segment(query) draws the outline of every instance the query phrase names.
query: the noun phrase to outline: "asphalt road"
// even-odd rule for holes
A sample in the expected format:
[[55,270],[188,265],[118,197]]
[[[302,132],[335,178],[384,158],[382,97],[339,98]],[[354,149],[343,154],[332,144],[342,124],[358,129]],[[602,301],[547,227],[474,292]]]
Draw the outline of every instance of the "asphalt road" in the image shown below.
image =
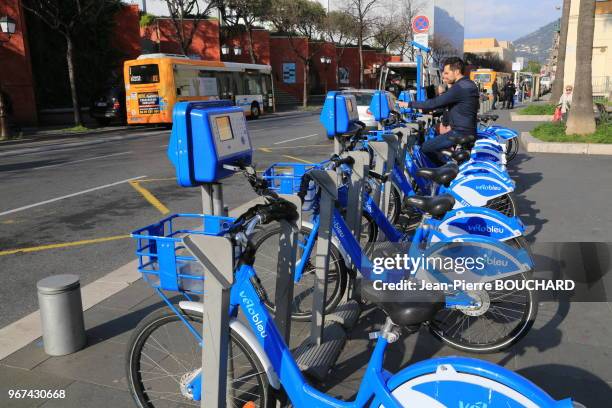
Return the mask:
[[[133,230],[154,222],[163,217],[162,213],[126,180],[137,178],[138,185],[145,188],[172,212],[199,212],[201,208],[200,190],[179,188],[174,180],[174,171],[165,155],[170,131],[132,132],[123,130],[95,138],[136,135],[127,139],[88,145],[75,145],[73,141],[53,145],[53,150],[0,157],[0,328],[38,309],[35,284],[41,278],[58,273],[74,273],[80,275],[83,286],[133,260],[134,243],[126,236]],[[521,218],[527,226],[530,240],[545,242],[576,241],[612,241],[612,212],[608,209],[612,194],[612,157],[541,154],[527,155],[522,153],[508,167],[517,183],[516,199]],[[256,152],[254,160],[261,170],[273,162],[301,159],[315,162],[330,156],[333,146],[325,137],[317,115],[306,114],[301,116],[252,121],[248,125]],[[248,185],[238,175],[224,182],[225,202],[231,209],[254,197]],[[532,124],[508,123],[506,113],[499,122],[524,131]],[[11,250],[24,248],[30,252],[11,253]]]
[[[46,276],[62,273],[79,274],[84,285],[133,260],[134,242],[127,236],[131,231],[161,219],[164,215],[144,198],[127,180],[137,178],[138,185],[145,188],[172,212],[201,212],[201,197],[199,188],[179,188],[174,179],[174,170],[166,156],[169,131],[152,130],[139,137],[86,146],[65,144],[64,148],[0,158],[0,300],[0,328],[37,309],[36,282]],[[259,169],[263,169],[273,162],[292,161],[299,157],[315,161],[328,157],[334,145],[325,137],[317,115],[309,114],[297,117],[279,118],[247,122],[255,149],[254,161]],[[256,196],[240,176],[235,176],[224,183],[225,202],[231,209]],[[6,251],[27,248],[33,252],[11,253]],[[78,243],[85,240],[95,242],[72,246],[63,246],[67,243]],[[131,132],[123,130],[111,136],[126,136]],[[58,243],[59,248],[44,248]]]

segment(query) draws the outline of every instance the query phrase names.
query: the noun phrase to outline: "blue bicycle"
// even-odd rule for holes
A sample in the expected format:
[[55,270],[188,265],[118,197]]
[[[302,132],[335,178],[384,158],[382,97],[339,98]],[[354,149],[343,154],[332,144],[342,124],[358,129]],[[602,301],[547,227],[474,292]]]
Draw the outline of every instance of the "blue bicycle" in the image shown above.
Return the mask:
[[[343,218],[343,210],[347,202],[345,185],[338,190],[338,205],[333,214],[333,235],[330,247],[330,255],[325,306],[327,313],[333,313],[341,301],[348,287],[349,278],[360,272],[363,276],[368,269],[351,260],[361,260],[367,257],[368,247],[372,248],[374,240],[367,242],[368,234],[382,232],[389,242],[405,245],[405,251],[431,247],[438,243],[461,239],[468,241],[480,238],[487,242],[497,242],[501,238],[487,234],[475,235],[469,231],[476,228],[486,229],[486,221],[479,217],[486,216],[487,209],[480,209],[484,213],[461,219],[461,215],[452,210],[454,201],[451,196],[423,197],[413,196],[408,202],[423,213],[419,226],[409,233],[399,230],[391,223],[366,190],[364,194],[362,223],[368,232],[358,241],[352,234]],[[462,351],[482,353],[502,350],[516,343],[527,334],[537,315],[538,305],[536,293],[528,290],[483,290],[459,294],[449,294],[448,307],[441,309],[427,325],[434,336],[449,345]],[[310,321],[312,312],[316,246],[319,227],[319,195],[313,192],[309,205],[313,207],[310,222],[303,221],[298,246],[298,258],[294,278],[294,295],[291,314],[293,320]],[[278,260],[278,237],[281,231],[279,224],[273,224],[260,229],[252,240],[257,256],[255,265],[266,293],[274,293],[277,279],[276,271]],[[283,183],[291,191],[298,185],[302,197],[306,196],[306,187],[310,176],[304,165],[296,165],[295,174],[305,173],[296,179],[289,175],[271,176],[272,188],[282,188]],[[529,279],[532,264],[527,251],[523,251],[525,268],[513,274],[512,279]],[[327,168],[344,167],[348,171],[350,157],[345,159],[336,158],[327,163]],[[511,247],[519,249],[528,247],[521,236],[505,242]],[[274,299],[265,296],[264,303],[271,312],[275,311]],[[250,171],[251,185],[263,184],[266,180],[258,181],[255,172]],[[448,219],[456,227],[446,228]],[[416,259],[421,255],[412,253],[412,257]],[[288,163],[283,163],[285,170]]]
[[[431,359],[409,366],[394,374],[382,368],[387,347],[401,338],[403,327],[411,334],[423,323],[431,319],[445,304],[444,294],[437,291],[421,291],[407,296],[399,291],[376,290],[373,281],[364,281],[362,295],[383,310],[387,316],[384,326],[375,335],[376,343],[354,402],[343,402],[312,387],[303,375],[262,300],[263,291],[253,264],[255,255],[250,238],[255,226],[285,219],[289,221],[297,219],[296,206],[281,199],[270,199],[267,204],[255,206],[235,220],[203,216],[207,235],[213,233],[230,237],[240,249],[238,263],[230,293],[230,335],[228,345],[228,406],[246,408],[265,407],[270,397],[270,388],[286,394],[295,408],[318,407],[352,408],[365,407],[407,408],[414,407],[490,407],[574,408],[582,406],[568,399],[557,401],[528,380],[500,366],[470,358],[451,357]],[[173,279],[162,279],[154,286],[171,309],[155,312],[142,321],[135,330],[129,344],[127,358],[127,379],[129,388],[139,407],[165,407],[198,406],[201,399],[202,376],[200,362],[202,342],[201,331],[203,304],[192,300],[180,286],[181,276],[175,267]],[[139,252],[162,261],[164,251],[162,243],[145,234],[155,232],[162,233],[167,219],[136,232],[134,236],[140,241]],[[205,261],[195,238],[178,238],[177,231],[164,231],[170,234],[172,256],[185,245],[200,261]],[[187,297],[176,306],[163,294],[164,289],[177,290]],[[156,274],[143,266],[142,271],[150,277]],[[240,309],[246,319],[246,324],[237,318]]]

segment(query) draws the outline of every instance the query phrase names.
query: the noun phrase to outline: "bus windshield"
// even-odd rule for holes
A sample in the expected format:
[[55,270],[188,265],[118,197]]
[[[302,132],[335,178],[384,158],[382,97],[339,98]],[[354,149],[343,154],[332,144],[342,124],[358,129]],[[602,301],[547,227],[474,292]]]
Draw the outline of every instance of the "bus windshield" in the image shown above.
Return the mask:
[[158,83],[160,79],[159,74],[159,66],[156,64],[147,64],[145,65],[131,66],[129,70],[129,79],[131,84],[141,84]]
[[489,83],[491,80],[491,74],[477,73],[474,76],[474,81],[476,82],[485,83]]

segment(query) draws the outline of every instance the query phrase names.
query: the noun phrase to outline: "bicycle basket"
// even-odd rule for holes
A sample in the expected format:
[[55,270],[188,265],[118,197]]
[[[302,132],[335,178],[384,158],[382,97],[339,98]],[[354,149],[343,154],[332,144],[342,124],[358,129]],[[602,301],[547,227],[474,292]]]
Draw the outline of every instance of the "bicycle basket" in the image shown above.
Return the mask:
[[187,234],[218,235],[232,223],[235,218],[196,214],[175,214],[131,233],[137,244],[136,253],[138,260],[138,270],[142,273],[143,279],[154,288],[163,290],[202,294],[204,290],[204,278],[205,272],[199,262],[192,256],[183,243],[183,239]]

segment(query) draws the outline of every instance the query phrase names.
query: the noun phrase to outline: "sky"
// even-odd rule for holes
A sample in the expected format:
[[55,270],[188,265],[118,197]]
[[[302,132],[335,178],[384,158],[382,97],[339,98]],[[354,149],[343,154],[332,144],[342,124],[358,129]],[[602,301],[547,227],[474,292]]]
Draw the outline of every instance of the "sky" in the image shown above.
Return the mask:
[[494,37],[500,40],[515,40],[538,29],[560,17],[562,10],[557,10],[556,6],[562,6],[563,0],[465,0],[465,38]]

